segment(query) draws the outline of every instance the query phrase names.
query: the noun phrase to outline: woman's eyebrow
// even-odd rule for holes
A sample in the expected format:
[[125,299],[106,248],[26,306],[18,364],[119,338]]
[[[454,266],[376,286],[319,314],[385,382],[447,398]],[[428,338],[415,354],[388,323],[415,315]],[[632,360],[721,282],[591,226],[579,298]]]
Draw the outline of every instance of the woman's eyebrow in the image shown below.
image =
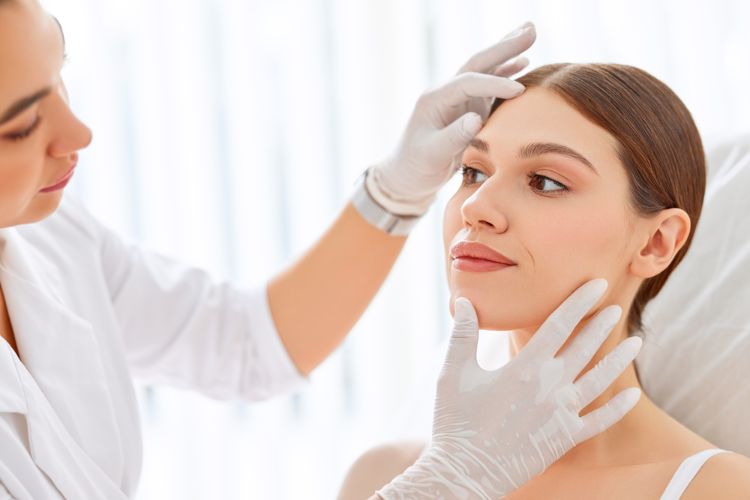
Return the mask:
[[[544,142],[534,142],[525,145],[520,148],[517,154],[518,159],[528,159],[545,154],[557,154],[571,158],[591,169],[597,176],[599,173],[590,161],[584,156],[570,147],[558,143]],[[475,137],[470,141],[468,146],[473,148],[485,154],[489,153],[490,148],[488,143],[481,139]]]
[[[20,114],[39,100],[49,95],[51,91],[51,87],[46,87],[29,96],[20,99],[13,104],[2,114],[2,118],[0,118],[0,127]],[[63,54],[65,51],[65,38],[62,26],[58,19],[54,16],[51,16],[55,21],[59,28],[62,39],[63,49]]]
[[0,127],[20,114],[39,100],[49,95],[51,91],[51,87],[47,87],[29,96],[20,99],[13,104],[5,111],[0,119]]

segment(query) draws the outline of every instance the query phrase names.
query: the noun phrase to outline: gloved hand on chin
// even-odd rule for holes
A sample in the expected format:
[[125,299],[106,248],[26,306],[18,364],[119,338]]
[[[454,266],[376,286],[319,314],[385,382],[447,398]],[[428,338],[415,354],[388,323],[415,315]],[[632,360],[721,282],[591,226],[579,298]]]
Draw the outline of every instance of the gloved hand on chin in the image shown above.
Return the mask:
[[476,314],[469,300],[459,297],[455,303],[454,326],[447,354],[438,382],[433,418],[432,440],[428,448],[412,466],[376,493],[384,500],[461,499],[498,499],[518,488],[543,471],[576,445],[609,428],[635,406],[641,394],[640,388],[629,388],[622,391],[604,405],[582,417],[577,414],[604,391],[636,357],[642,343],[640,337],[629,337],[580,378],[574,381],[596,353],[620,318],[623,310],[617,305],[608,306],[591,319],[569,346],[556,356],[576,326],[607,289],[606,279],[591,280],[579,288],[551,314],[518,355],[498,370],[486,371],[476,363],[478,327]]

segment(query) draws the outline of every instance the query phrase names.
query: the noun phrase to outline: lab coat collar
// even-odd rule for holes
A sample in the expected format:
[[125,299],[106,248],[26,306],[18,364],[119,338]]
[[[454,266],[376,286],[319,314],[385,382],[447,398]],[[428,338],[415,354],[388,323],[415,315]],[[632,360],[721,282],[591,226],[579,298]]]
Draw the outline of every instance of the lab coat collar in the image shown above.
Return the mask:
[[[0,396],[0,405],[16,406],[15,411],[26,414],[32,458],[67,498],[79,497],[81,485],[72,482],[69,468],[84,468],[86,476],[92,478],[91,486],[105,484],[110,498],[119,498],[115,484],[119,484],[123,468],[123,459],[113,405],[105,384],[105,376],[94,331],[90,323],[73,312],[67,303],[63,279],[54,264],[20,234],[17,228],[2,228],[0,232],[0,279],[16,339],[20,360],[6,344],[4,349],[16,362],[16,379],[11,378],[11,369],[0,369],[3,384],[0,392],[18,390],[21,384],[24,392],[8,393]],[[19,395],[25,399],[25,406],[19,399]],[[0,407],[0,411],[14,410]]]

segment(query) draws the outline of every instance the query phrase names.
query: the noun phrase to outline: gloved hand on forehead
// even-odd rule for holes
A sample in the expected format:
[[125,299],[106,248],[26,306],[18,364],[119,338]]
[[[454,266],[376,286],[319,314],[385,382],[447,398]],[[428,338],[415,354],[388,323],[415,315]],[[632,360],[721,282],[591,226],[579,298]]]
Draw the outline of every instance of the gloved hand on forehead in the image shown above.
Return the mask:
[[536,36],[533,24],[527,23],[496,44],[476,54],[462,66],[455,77],[446,83],[423,94],[418,100],[398,146],[388,159],[370,168],[366,181],[367,190],[378,203],[392,213],[400,215],[421,215],[427,211],[437,192],[455,173],[460,155],[487,118],[494,98],[512,98],[523,92],[524,86],[507,78],[524,68],[529,62],[524,58],[510,60],[530,47]]
[[609,428],[635,406],[641,394],[640,388],[627,388],[600,407],[580,418],[579,412],[602,394],[635,358],[641,347],[641,339],[635,336],[626,339],[578,380],[574,381],[599,349],[623,314],[619,305],[608,306],[590,319],[580,333],[560,354],[556,355],[577,325],[603,294],[607,286],[606,280],[596,279],[581,286],[552,313],[517,356],[498,370],[486,371],[476,361],[478,330],[477,316],[470,302],[463,297],[455,301],[454,326],[446,358],[438,381],[431,444],[414,465],[377,492],[384,500],[409,499],[498,499],[516,489],[543,471],[576,445]]

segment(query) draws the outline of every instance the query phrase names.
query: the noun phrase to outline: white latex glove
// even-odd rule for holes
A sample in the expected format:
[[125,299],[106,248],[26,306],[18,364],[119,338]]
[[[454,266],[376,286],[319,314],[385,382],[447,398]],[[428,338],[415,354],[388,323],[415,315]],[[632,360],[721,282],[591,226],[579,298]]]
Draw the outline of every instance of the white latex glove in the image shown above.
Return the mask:
[[455,303],[454,326],[446,358],[438,381],[431,445],[416,463],[377,493],[384,499],[498,499],[519,487],[543,471],[573,447],[610,427],[634,407],[641,394],[639,387],[622,390],[605,405],[582,417],[577,414],[605,390],[635,358],[640,349],[641,339],[635,336],[626,339],[575,383],[575,379],[597,351],[621,316],[622,311],[619,305],[606,307],[587,323],[581,332],[563,352],[555,356],[576,326],[607,289],[606,279],[596,279],[581,286],[553,312],[518,355],[500,369],[492,371],[483,370],[476,362],[478,328],[475,310],[466,298],[458,298]]
[[508,61],[530,47],[536,36],[533,24],[528,22],[496,44],[475,55],[460,69],[455,77],[442,86],[426,92],[420,96],[400,142],[394,153],[386,160],[370,168],[367,178],[367,188],[372,197],[390,212],[399,215],[421,215],[427,211],[437,192],[455,173],[460,155],[487,118],[494,98],[512,98],[523,92],[524,86],[507,78],[524,68],[529,62],[524,58]]

